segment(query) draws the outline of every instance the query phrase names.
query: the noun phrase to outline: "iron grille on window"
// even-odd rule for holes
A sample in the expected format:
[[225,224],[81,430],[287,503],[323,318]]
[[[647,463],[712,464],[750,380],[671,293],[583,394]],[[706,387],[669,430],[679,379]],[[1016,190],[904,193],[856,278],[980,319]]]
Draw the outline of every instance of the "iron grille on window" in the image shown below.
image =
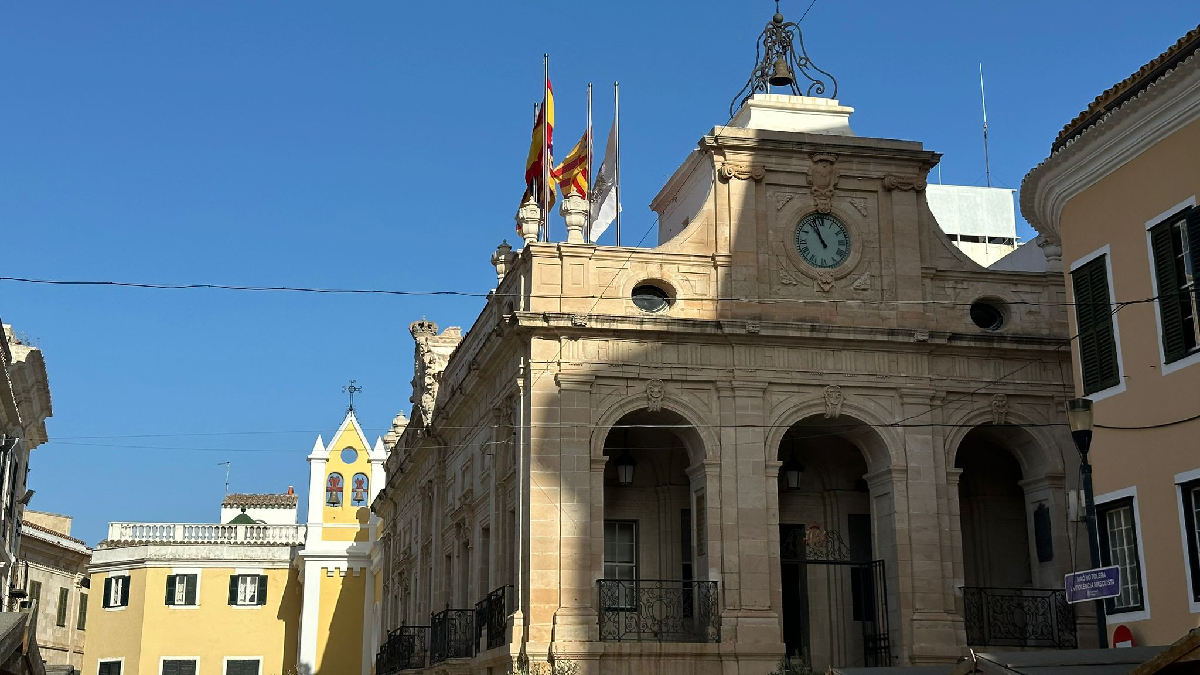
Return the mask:
[[717,581],[667,580],[635,580],[601,579],[598,583],[600,640],[624,641],[647,640],[666,642],[720,642],[719,608],[717,598]]
[[390,632],[376,657],[376,675],[387,675],[404,670],[421,669],[425,667],[430,626],[403,626]]
[[432,664],[454,658],[466,658],[473,657],[475,653],[474,627],[475,609],[448,609],[432,615],[430,629],[430,663]]
[[1076,620],[1073,608],[1067,603],[1065,591],[1057,589],[1031,589],[963,587],[965,625],[968,644],[972,646],[999,646],[1077,648]]

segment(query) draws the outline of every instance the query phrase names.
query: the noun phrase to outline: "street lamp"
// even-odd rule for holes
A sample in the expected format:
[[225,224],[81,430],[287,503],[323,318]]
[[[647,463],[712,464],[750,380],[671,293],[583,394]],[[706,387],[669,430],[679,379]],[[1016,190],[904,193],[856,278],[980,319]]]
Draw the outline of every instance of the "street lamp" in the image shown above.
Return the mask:
[[787,491],[799,491],[801,480],[805,467],[792,457],[782,466],[786,485]]
[[[1101,567],[1098,533],[1098,528],[1092,481],[1092,468],[1088,460],[1088,456],[1093,434],[1093,402],[1086,398],[1077,398],[1067,401],[1066,408],[1071,435],[1080,456],[1080,470],[1082,477],[1091,562],[1093,568]],[[1108,648],[1104,600],[1096,600],[1097,628],[1100,648]]]
[[636,461],[632,458],[627,449],[618,460],[616,466],[618,484],[623,487],[627,487],[633,484]]

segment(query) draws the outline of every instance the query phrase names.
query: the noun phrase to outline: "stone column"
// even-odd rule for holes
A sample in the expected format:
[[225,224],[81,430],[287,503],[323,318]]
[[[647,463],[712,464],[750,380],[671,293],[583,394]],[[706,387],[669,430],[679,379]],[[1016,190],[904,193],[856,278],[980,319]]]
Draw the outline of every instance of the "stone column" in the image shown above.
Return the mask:
[[[595,582],[601,572],[594,567],[592,551],[593,537],[592,497],[593,481],[590,444],[591,438],[591,390],[596,376],[589,374],[561,372],[557,374],[559,432],[558,445],[559,521],[558,544],[559,552],[558,573],[559,602],[554,617],[554,642],[584,642],[598,639],[598,616],[594,606]],[[572,194],[580,203],[582,198]]]

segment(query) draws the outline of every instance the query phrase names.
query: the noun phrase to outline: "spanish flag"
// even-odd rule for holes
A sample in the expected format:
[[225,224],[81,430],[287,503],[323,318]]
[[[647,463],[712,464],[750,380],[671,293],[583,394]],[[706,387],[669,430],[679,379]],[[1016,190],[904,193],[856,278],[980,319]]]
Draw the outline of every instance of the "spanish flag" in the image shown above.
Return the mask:
[[[552,185],[543,185],[543,175],[550,172],[548,167],[552,166],[554,114],[553,92],[549,78],[545,84],[544,101],[538,112],[532,134],[531,144],[526,164],[525,177],[527,188],[526,195],[535,197],[540,204],[545,203],[547,209],[554,203],[555,193]],[[542,193],[543,188],[547,194]]]
[[553,176],[564,196],[573,191],[585,199],[588,199],[590,159],[588,155],[589,141],[588,133],[586,131],[579,141],[560,165],[554,169]]

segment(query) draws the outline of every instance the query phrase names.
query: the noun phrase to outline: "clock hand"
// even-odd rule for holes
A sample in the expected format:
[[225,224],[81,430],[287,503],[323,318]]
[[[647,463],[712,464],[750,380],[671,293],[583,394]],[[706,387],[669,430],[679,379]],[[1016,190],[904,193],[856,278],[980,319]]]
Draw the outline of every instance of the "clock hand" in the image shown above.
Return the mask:
[[812,230],[816,233],[820,242],[824,248],[828,248],[828,247],[820,232],[819,228],[814,222],[811,226]]

